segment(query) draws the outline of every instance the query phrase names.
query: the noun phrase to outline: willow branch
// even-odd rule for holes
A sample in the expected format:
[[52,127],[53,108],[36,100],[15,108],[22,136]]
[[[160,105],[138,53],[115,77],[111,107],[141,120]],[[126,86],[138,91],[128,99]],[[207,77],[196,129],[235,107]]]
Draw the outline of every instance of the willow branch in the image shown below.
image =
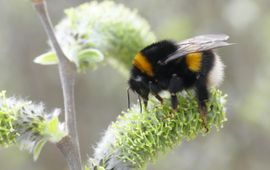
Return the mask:
[[[72,140],[68,143],[72,143],[75,144],[71,147],[67,147],[61,146],[68,142],[62,142],[58,144],[58,147],[64,154],[71,170],[81,170],[81,160],[80,151],[76,121],[76,116],[74,98],[74,87],[75,83],[76,69],[75,64],[69,61],[62,50],[56,38],[47,9],[45,0],[31,0],[42,22],[42,24],[48,36],[52,43],[52,45],[57,55],[59,62],[59,71],[63,93],[64,100],[66,128],[70,137],[65,140]],[[78,159],[71,159],[70,156]]]
[[76,147],[72,141],[70,137],[71,136],[67,136],[65,137],[61,140],[61,141],[57,143],[57,146],[65,157],[66,157],[68,165],[71,170],[75,170],[76,168],[76,170],[80,168],[81,170],[81,164],[77,164],[82,160],[79,160],[79,156],[78,158],[73,152],[70,152],[75,149],[73,148],[77,148]]

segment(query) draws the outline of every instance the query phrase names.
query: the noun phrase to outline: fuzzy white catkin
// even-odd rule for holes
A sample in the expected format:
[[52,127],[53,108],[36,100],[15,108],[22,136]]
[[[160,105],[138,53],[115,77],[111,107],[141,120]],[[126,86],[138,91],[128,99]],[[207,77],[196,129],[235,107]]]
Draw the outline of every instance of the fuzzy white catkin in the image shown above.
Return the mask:
[[[153,99],[149,100],[149,108],[140,113],[139,105],[135,105],[129,110],[120,114],[116,121],[112,123],[104,133],[102,138],[94,150],[94,157],[89,159],[89,167],[91,170],[95,169],[118,170],[129,170],[145,168],[148,161],[155,160],[160,152],[163,152],[169,150],[182,141],[193,139],[200,134],[204,135],[208,134],[205,130],[205,126],[203,124],[195,106],[197,102],[193,93],[189,92],[185,92],[178,96],[184,110],[177,112],[177,114],[172,114],[168,100],[162,105],[156,103],[157,101]],[[222,92],[216,89],[211,89],[211,99],[209,102],[209,120],[207,125],[210,129],[214,126],[218,131],[223,125],[226,120],[225,107],[224,108],[226,95],[223,95]]]
[[95,149],[94,147],[94,158],[97,163],[101,162],[105,157],[106,159],[106,170],[112,170],[110,169],[117,170],[128,170],[132,169],[131,164],[127,163],[129,162],[124,162],[119,159],[118,160],[119,155],[117,150],[115,150],[112,154],[111,149],[112,147],[115,142],[116,138],[115,139],[116,134],[115,129],[110,126],[109,126],[107,130],[105,132],[101,140],[96,147]]
[[[30,101],[25,100],[21,99],[17,99],[13,97],[6,98],[5,96],[1,96],[0,101],[0,108],[3,113],[10,117],[14,117],[14,121],[10,123],[12,123],[13,131],[17,134],[16,140],[16,144],[23,150],[28,150],[26,151],[32,152],[38,143],[42,140],[50,141],[55,142],[54,134],[50,134],[42,130],[46,130],[45,124],[50,121],[54,118],[59,116],[60,112],[60,109],[56,109],[53,111],[48,113],[45,109],[43,103],[39,103],[37,104]],[[59,131],[64,131],[63,127],[64,127],[62,123],[58,122]]]

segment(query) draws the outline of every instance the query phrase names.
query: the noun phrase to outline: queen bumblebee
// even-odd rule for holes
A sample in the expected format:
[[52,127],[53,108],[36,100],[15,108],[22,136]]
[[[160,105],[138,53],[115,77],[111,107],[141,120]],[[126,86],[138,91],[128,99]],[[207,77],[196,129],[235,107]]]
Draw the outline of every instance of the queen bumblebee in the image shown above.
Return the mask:
[[222,34],[210,34],[208,35],[202,35],[194,37],[178,42],[167,40],[160,41],[152,44],[143,49],[138,53],[136,55],[132,63],[133,65],[128,83],[131,90],[135,92],[143,99],[145,107],[147,107],[148,97],[150,93],[157,98],[162,104],[162,99],[158,93],[164,90],[169,91],[171,96],[171,107],[176,111],[178,104],[177,93],[185,89],[194,89],[195,91],[199,107],[200,114],[205,118],[207,113],[206,103],[209,98],[209,94],[208,89],[213,86],[217,86],[222,82],[224,73],[223,72],[224,66],[218,55],[213,52],[213,49],[230,45],[232,44],[225,41],[228,40],[229,36]]

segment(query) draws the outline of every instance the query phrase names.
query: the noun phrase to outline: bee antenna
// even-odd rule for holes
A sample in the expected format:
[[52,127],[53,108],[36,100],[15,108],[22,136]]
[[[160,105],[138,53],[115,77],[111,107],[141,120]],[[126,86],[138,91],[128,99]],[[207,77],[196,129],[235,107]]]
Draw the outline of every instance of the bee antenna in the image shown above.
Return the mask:
[[131,87],[127,88],[127,93],[128,105],[128,109],[130,109],[130,88]]
[[142,105],[140,96],[138,94],[138,98],[140,107],[140,113],[142,113]]

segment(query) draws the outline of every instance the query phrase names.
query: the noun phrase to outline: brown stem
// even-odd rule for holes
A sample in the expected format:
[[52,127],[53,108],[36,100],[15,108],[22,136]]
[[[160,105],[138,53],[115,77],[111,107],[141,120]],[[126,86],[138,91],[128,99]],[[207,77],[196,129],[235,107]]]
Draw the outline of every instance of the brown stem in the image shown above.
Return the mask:
[[[42,24],[48,36],[52,43],[52,45],[57,55],[59,62],[59,71],[61,82],[63,92],[65,111],[65,118],[66,128],[70,137],[70,140],[73,142],[72,149],[70,147],[62,146],[60,145],[65,145],[66,142],[60,142],[57,146],[62,152],[66,158],[68,162],[70,170],[81,170],[81,160],[79,142],[78,133],[76,123],[76,117],[74,97],[74,90],[76,71],[76,67],[74,63],[70,62],[68,58],[66,57],[59,44],[54,33],[50,18],[48,14],[47,8],[45,0],[31,0],[42,22]],[[62,149],[69,149],[65,151]]]
[[78,170],[80,167],[74,162],[80,162],[79,158],[74,154],[76,146],[70,136],[65,136],[62,140],[57,143],[57,144],[58,149],[63,153],[61,154],[65,155],[68,165],[70,169],[75,170],[75,169]]

